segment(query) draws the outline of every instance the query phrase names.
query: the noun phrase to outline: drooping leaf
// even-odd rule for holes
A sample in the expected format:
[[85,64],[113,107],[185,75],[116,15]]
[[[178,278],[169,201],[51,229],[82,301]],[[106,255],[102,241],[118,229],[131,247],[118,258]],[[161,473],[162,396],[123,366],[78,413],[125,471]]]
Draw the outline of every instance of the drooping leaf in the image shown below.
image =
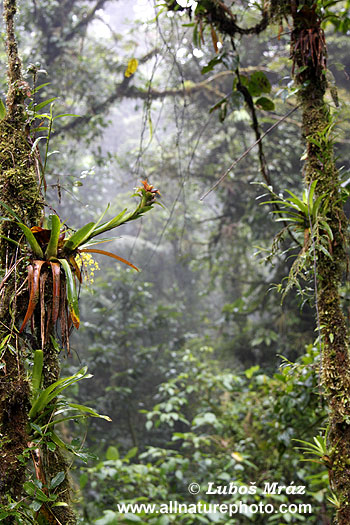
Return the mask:
[[81,252],[88,253],[96,253],[105,255],[115,259],[133,268],[138,271],[140,271],[139,269],[130,262],[125,259],[110,252],[102,250],[89,248],[91,249],[84,249],[80,250]]
[[41,140],[47,140],[47,136],[40,136],[36,138],[31,148],[31,152],[29,153],[33,154],[33,153],[36,149],[38,145]]
[[57,215],[53,214],[51,217],[51,233],[49,242],[45,254],[47,259],[51,259],[49,258],[57,256],[58,242],[60,234],[61,223],[59,218]]
[[77,404],[73,403],[69,403],[69,406],[75,409],[88,414],[91,416],[104,419],[108,421],[112,421],[110,417],[105,415],[101,415],[91,408],[84,405]]
[[47,280],[48,274],[45,272],[40,275],[39,287],[40,291],[40,320],[41,336],[42,348],[43,350],[46,342],[45,317],[46,315],[45,302],[45,285]]
[[69,263],[66,259],[59,259],[59,263],[60,262],[65,272],[66,277],[67,289],[67,293],[68,305],[72,320],[73,324],[77,330],[79,328],[80,320],[79,313],[78,296],[76,288],[75,283],[74,277]]
[[24,224],[20,222],[16,223],[22,230],[25,236],[27,241],[36,257],[43,258],[44,258],[44,255],[42,250],[34,235],[30,229]]
[[21,333],[25,327],[28,321],[32,316],[39,298],[39,290],[40,274],[42,266],[46,261],[34,261],[33,265],[28,265],[28,281],[30,293],[29,301],[27,311],[23,322],[21,327],[19,331]]
[[59,313],[60,299],[60,290],[61,282],[60,278],[61,268],[59,263],[51,261],[50,264],[52,272],[53,282],[53,289],[52,312],[52,319],[54,325],[58,318]]

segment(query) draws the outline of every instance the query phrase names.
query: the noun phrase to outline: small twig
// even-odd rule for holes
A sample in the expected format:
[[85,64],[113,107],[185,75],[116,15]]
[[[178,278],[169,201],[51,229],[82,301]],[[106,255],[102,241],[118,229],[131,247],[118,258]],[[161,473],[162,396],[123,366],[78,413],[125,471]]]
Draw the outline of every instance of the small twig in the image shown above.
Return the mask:
[[235,166],[249,154],[252,149],[260,143],[267,134],[268,134],[291,115],[295,111],[300,107],[300,104],[296,106],[264,132],[259,139],[254,142],[239,158],[235,160],[220,178],[216,182],[205,194],[201,196],[199,200],[202,201],[214,190],[218,187],[221,183]]

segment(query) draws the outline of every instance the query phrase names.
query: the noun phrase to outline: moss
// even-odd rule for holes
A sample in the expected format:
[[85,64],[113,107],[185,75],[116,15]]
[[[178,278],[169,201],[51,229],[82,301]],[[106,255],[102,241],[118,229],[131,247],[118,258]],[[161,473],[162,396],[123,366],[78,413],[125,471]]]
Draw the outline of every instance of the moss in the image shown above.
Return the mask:
[[[14,128],[12,124],[2,120],[0,123],[0,184],[1,200],[11,207],[16,214],[25,222],[29,225],[37,224],[42,214],[43,200],[40,194],[38,183],[38,177],[36,172],[33,158],[30,153],[31,147],[24,132]],[[6,209],[1,211],[6,214]]]
[[[28,440],[27,432],[29,397],[29,385],[27,381],[23,370],[17,360],[17,356],[8,351],[5,357],[6,361],[6,369],[1,370],[0,377],[0,452],[1,456],[0,469],[0,501],[6,502],[8,493],[14,498],[20,497],[25,477],[25,465],[19,461],[19,457],[27,446]],[[4,335],[1,332],[0,336],[2,340]]]

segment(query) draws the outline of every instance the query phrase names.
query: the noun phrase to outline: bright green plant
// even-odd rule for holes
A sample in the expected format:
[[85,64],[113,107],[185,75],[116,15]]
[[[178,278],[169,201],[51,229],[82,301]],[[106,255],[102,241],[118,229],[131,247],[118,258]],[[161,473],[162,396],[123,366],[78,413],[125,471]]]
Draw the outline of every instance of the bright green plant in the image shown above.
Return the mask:
[[[10,213],[23,233],[29,246],[29,255],[31,259],[28,269],[28,284],[30,296],[27,311],[19,331],[23,331],[26,325],[33,317],[36,307],[40,303],[41,311],[41,330],[42,348],[46,343],[50,327],[60,321],[62,342],[69,350],[69,340],[68,333],[71,322],[78,329],[80,322],[77,287],[76,282],[82,283],[82,274],[78,261],[82,254],[89,253],[96,253],[108,256],[138,270],[132,263],[117,255],[107,251],[94,248],[93,245],[112,239],[98,239],[94,238],[123,224],[137,219],[152,208],[159,192],[144,180],[134,195],[140,198],[140,202],[134,210],[128,213],[126,209],[108,221],[102,222],[108,207],[97,222],[90,222],[71,234],[62,224],[57,215],[50,215],[45,224],[45,228],[38,226],[29,227],[18,220],[17,215],[9,209]],[[52,303],[50,313],[44,299],[45,289],[49,269],[52,277]]]
[[288,230],[297,234],[297,239],[301,248],[295,259],[289,273],[288,283],[284,291],[284,296],[290,288],[296,285],[302,293],[303,290],[300,284],[300,279],[308,279],[306,274],[310,261],[315,264],[318,252],[325,254],[328,258],[332,259],[332,253],[333,233],[328,221],[327,214],[329,210],[329,197],[326,192],[316,196],[316,189],[317,181],[314,181],[303,191],[301,199],[292,191],[286,190],[289,196],[277,195],[270,187],[263,183],[259,184],[269,191],[258,198],[262,198],[268,195],[274,199],[265,201],[261,204],[269,204],[275,207],[272,213],[278,215],[276,222],[282,222],[286,225],[275,237],[271,253],[276,254],[279,244]]
[[84,367],[73,375],[65,378],[61,378],[44,389],[41,389],[43,361],[43,350],[36,350],[34,357],[34,361],[32,375],[32,386],[31,407],[28,415],[33,439],[37,438],[40,442],[44,440],[49,447],[54,448],[58,446],[70,451],[79,456],[75,448],[63,442],[54,430],[55,425],[68,421],[89,417],[96,417],[111,421],[108,416],[101,415],[91,408],[84,405],[69,402],[61,395],[66,389],[84,379],[93,377],[87,373],[87,367]]

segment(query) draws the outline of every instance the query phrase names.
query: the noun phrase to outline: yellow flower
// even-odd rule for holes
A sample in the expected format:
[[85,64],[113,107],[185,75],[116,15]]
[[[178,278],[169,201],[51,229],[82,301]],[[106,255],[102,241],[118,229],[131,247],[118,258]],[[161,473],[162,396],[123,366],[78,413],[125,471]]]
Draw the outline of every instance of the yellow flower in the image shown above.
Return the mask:
[[95,271],[100,269],[98,262],[94,260],[91,254],[87,253],[80,253],[76,255],[75,259],[80,269],[84,274],[90,284],[94,282],[94,277]]

